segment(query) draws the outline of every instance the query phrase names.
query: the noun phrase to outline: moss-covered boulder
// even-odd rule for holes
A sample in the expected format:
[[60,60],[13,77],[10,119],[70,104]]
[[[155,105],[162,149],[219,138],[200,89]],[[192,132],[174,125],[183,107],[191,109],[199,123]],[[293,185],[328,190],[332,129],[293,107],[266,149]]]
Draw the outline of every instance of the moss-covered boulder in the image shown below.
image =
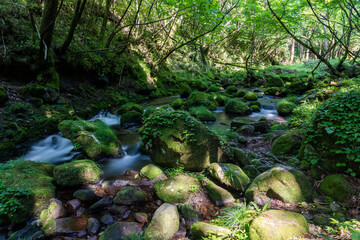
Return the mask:
[[300,131],[289,131],[289,132],[281,136],[274,141],[272,148],[272,152],[276,155],[295,154],[300,150],[301,146],[302,138],[299,132]]
[[61,122],[58,126],[59,129],[64,136],[69,139],[75,144],[79,145],[86,155],[92,159],[99,157],[101,155],[114,155],[118,154],[121,150],[120,143],[115,134],[105,123],[100,120],[96,120],[93,122],[82,120],[73,121],[71,120],[66,120]]
[[244,99],[248,101],[257,101],[258,97],[258,95],[256,93],[252,92],[248,92],[244,95]]
[[121,106],[120,107],[120,108],[115,111],[116,114],[121,115],[122,115],[130,111],[136,111],[142,114],[144,109],[143,108],[141,105],[131,102],[125,104]]
[[177,176],[171,177],[165,180],[159,181],[155,183],[155,187],[156,195],[164,202],[173,204],[182,203],[186,202],[190,197],[193,193],[192,189],[196,188],[200,188],[200,183],[196,178],[186,175],[179,175]]
[[157,166],[153,164],[150,164],[145,166],[140,170],[140,174],[145,177],[150,179],[151,180],[155,181],[162,180],[166,179],[166,176],[162,170],[162,169]]
[[99,182],[101,173],[102,173],[101,169],[98,167],[96,163],[91,160],[77,160],[71,162],[60,165],[54,168],[53,174],[55,180],[58,185],[63,186],[77,186],[88,183],[94,183]]
[[158,110],[147,119],[143,127],[139,131],[146,152],[151,158],[153,162],[161,166],[171,167],[182,166],[187,170],[194,170],[201,171],[214,162],[225,161],[229,159],[232,153],[228,144],[218,135],[209,129],[199,121],[186,113],[181,111],[172,111]]
[[278,114],[281,116],[286,116],[284,117],[291,115],[293,111],[297,106],[297,105],[293,103],[286,100],[283,100],[276,104]]
[[188,106],[193,107],[200,106],[204,106],[210,110],[215,110],[219,104],[212,98],[210,94],[203,92],[192,92],[187,101]]
[[191,238],[192,239],[201,239],[212,236],[216,237],[216,239],[226,239],[232,233],[229,229],[218,226],[203,222],[197,222],[192,225],[190,230]]
[[6,91],[1,85],[0,88],[0,106],[4,106],[7,100],[8,96]]
[[231,95],[232,94],[236,93],[238,90],[238,88],[236,86],[232,85],[230,86],[228,86],[225,90],[226,93]]
[[122,189],[117,193],[115,198],[114,199],[114,203],[121,205],[132,205],[139,204],[145,201],[147,194],[138,187],[133,186],[129,186]]
[[254,126],[255,129],[253,130],[256,132],[266,133],[270,128],[271,124],[267,121],[265,120],[261,120],[261,119],[257,121],[245,119],[240,117],[236,118],[231,122],[231,128],[235,129],[235,131],[236,131],[241,128],[241,127],[246,125],[250,125]]
[[287,95],[287,93],[285,89],[280,87],[268,87],[270,88],[266,88],[264,91],[265,94],[268,95],[274,96],[283,97]]
[[276,75],[270,75],[266,78],[266,82],[265,87],[283,87],[284,85],[284,84],[280,76]]
[[215,92],[217,93],[213,93],[209,96],[213,99],[221,106],[225,106],[225,102],[227,98],[224,94],[220,92]]
[[309,233],[309,227],[305,217],[300,214],[283,210],[270,210],[262,213],[261,215],[254,219],[250,226],[250,240],[284,240],[298,238],[302,237],[304,235]]
[[207,179],[205,182],[206,186],[206,191],[210,199],[218,206],[223,206],[223,205],[227,206],[232,205],[235,201],[234,197],[232,196],[230,192],[229,192],[225,189],[217,185],[213,182]]
[[164,203],[156,210],[152,219],[150,223],[145,231],[144,237],[147,239],[157,240],[161,240],[170,239],[171,236],[178,231],[180,223],[178,210],[176,206],[166,203]]
[[125,113],[121,116],[121,126],[135,125],[139,125],[141,124],[143,119],[142,118],[142,113],[140,113],[137,111],[132,110]]
[[344,202],[345,202],[351,198],[355,193],[354,189],[353,188],[349,186],[349,182],[341,175],[333,174],[335,175],[330,175],[325,178],[320,185],[319,191],[325,196],[331,197],[333,199],[337,201]]
[[178,99],[170,103],[170,105],[173,109],[177,110],[180,109],[184,109],[187,105],[187,103],[182,99]]
[[249,107],[244,103],[240,100],[236,99],[232,99],[228,98],[225,103],[225,112],[237,115],[247,115],[251,114],[251,111]]
[[227,163],[214,163],[210,165],[208,169],[210,173],[211,177],[212,177],[217,180],[223,184],[232,188],[236,190],[245,191],[246,187],[250,184],[250,180],[249,178],[243,171],[239,166],[233,164]]
[[193,107],[189,109],[189,113],[196,118],[201,121],[215,121],[216,119],[215,114],[207,109],[206,107],[202,106],[198,107]]
[[182,98],[186,98],[190,95],[192,91],[190,86],[186,83],[182,83],[179,89],[179,93]]
[[40,223],[42,231],[48,235],[49,235],[53,234],[56,230],[56,224],[55,220],[57,219],[65,216],[66,212],[65,208],[62,202],[56,199],[51,199],[51,202],[48,208],[43,210],[41,213],[40,218]]
[[141,224],[134,222],[117,222],[113,224],[109,226],[108,226],[106,230],[100,234],[100,236],[99,240],[121,240],[125,238],[123,237],[133,234],[138,234],[142,231],[142,227]]
[[55,197],[55,187],[52,183],[53,180],[52,173],[55,166],[51,164],[29,161],[12,161],[2,164],[0,171],[0,196],[1,194],[0,203],[1,206],[0,211],[0,225],[7,224],[14,224],[23,223],[30,219],[31,217],[40,215],[41,211],[48,207],[51,198]]
[[188,201],[187,203],[179,205],[178,204],[178,208],[180,211],[182,216],[185,220],[186,224],[186,228],[189,229],[190,229],[191,225],[195,223],[196,222],[198,222],[199,218],[199,214]]
[[264,172],[255,178],[245,193],[246,198],[257,203],[262,205],[272,199],[275,199],[290,203],[309,202],[312,200],[313,192],[311,183],[307,177],[300,171],[290,167],[280,165],[272,168],[269,170]]

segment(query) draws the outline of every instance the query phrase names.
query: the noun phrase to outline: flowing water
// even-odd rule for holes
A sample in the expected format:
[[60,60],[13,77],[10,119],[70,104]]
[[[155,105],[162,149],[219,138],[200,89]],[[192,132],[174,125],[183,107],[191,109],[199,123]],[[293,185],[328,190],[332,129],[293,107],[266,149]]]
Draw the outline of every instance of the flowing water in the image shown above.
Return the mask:
[[[121,117],[102,111],[88,121],[92,121],[99,119],[114,129],[123,147],[124,156],[117,158],[106,158],[101,160],[104,172],[106,177],[113,177],[123,175],[126,170],[133,170],[137,171],[151,162],[149,157],[141,153],[140,148],[140,140],[137,132],[138,128],[134,127],[125,129],[120,127]],[[70,160],[79,153],[74,150],[71,141],[61,136],[61,134],[48,136],[48,137],[34,144],[28,152],[22,158],[28,160],[52,163],[54,164]],[[262,92],[258,92],[259,98],[258,100],[261,104],[261,111],[257,113],[252,113],[251,115],[241,117],[246,119],[257,120],[265,116],[269,120],[281,122],[287,121],[278,115],[276,109],[275,104],[282,99],[269,96],[265,96]],[[210,129],[229,129],[232,120],[238,116],[232,115],[225,113],[224,107],[220,107],[214,111],[217,121],[208,124]],[[152,100],[143,104],[144,107],[149,106],[159,107],[177,100],[180,96],[171,96]]]

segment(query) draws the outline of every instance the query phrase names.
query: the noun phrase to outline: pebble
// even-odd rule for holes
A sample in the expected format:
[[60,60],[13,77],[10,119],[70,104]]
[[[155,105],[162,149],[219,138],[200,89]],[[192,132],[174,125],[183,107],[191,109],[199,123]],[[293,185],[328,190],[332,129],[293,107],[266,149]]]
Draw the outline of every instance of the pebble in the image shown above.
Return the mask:
[[69,200],[67,203],[69,207],[70,206],[72,210],[76,210],[80,207],[81,203],[80,200],[76,199],[71,199],[73,200]]

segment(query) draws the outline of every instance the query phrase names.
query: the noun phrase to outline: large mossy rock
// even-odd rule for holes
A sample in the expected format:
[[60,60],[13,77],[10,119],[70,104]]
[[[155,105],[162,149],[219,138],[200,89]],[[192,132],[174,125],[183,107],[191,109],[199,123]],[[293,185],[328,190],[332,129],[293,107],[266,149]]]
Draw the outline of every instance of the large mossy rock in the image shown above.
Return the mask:
[[237,118],[235,118],[231,123],[231,128],[238,129],[246,125],[250,125],[254,126],[255,133],[256,132],[266,133],[270,128],[270,125],[268,121],[264,120],[255,121],[253,120],[246,119],[239,117]]
[[351,198],[355,193],[354,189],[353,188],[349,186],[349,182],[341,175],[333,174],[335,175],[330,175],[325,178],[320,185],[319,191],[325,196],[331,197],[333,199],[337,201],[344,202],[345,202]]
[[54,168],[53,174],[55,180],[58,185],[63,186],[76,186],[88,183],[94,183],[99,182],[102,171],[97,165],[96,163],[91,160],[77,160],[64,164],[60,165]]
[[236,190],[245,191],[246,187],[250,184],[250,180],[249,178],[243,171],[239,166],[233,164],[227,163],[212,163],[209,168],[210,176],[217,180],[223,184],[232,188]]
[[118,154],[121,150],[120,143],[115,134],[105,123],[100,120],[96,120],[93,122],[82,120],[73,121],[71,120],[66,120],[61,122],[58,126],[59,129],[64,136],[69,139],[75,144],[80,145],[82,149],[86,154],[86,155],[92,159],[96,158],[102,155],[114,155]]
[[191,190],[195,186],[199,186],[195,188],[200,188],[200,184],[196,178],[186,175],[179,175],[177,176],[168,178],[168,179],[156,182],[155,185],[155,190],[158,197],[164,202],[173,204],[186,202],[192,194],[193,194]]
[[272,148],[272,152],[276,155],[295,154],[300,150],[301,146],[302,138],[299,132],[300,131],[289,131],[289,132],[277,138],[273,144]]
[[24,223],[32,217],[40,215],[41,211],[48,207],[51,198],[55,197],[55,187],[52,183],[53,180],[52,173],[55,166],[51,164],[29,161],[10,161],[12,162],[5,163],[0,170],[0,188],[1,194],[0,203],[1,207],[0,216],[0,225],[12,223],[13,224]]
[[166,203],[164,203],[156,210],[152,219],[150,223],[145,231],[144,237],[147,239],[158,240],[165,240],[169,239],[172,235],[178,231],[180,223],[178,210],[176,206]]
[[290,102],[286,100],[282,100],[276,105],[278,114],[285,117],[291,115],[293,111],[297,106],[297,105],[292,102]]
[[232,233],[229,229],[218,226],[203,222],[197,222],[192,225],[190,231],[191,235],[191,239],[201,239],[212,236],[216,237],[216,239],[226,239]]
[[0,106],[4,106],[7,100],[8,96],[6,91],[1,85],[0,88]]
[[123,237],[133,234],[137,234],[141,232],[142,230],[141,224],[134,222],[116,222],[108,227],[105,231],[100,234],[100,236],[99,240],[121,240],[125,238]]
[[262,213],[261,215],[254,219],[250,226],[250,240],[285,240],[297,238],[309,233],[309,227],[305,217],[300,214],[283,210],[270,210]]
[[258,97],[258,95],[256,93],[252,92],[248,92],[244,95],[244,99],[248,101],[257,101]]
[[191,107],[189,110],[190,115],[194,116],[196,118],[201,121],[215,121],[216,119],[215,114],[207,109],[203,106],[199,106],[201,107]]
[[121,116],[121,126],[135,125],[139,125],[141,124],[143,120],[142,117],[143,115],[137,111],[132,110],[125,113]]
[[212,110],[216,110],[217,106],[219,105],[215,99],[211,97],[211,95],[207,93],[203,92],[194,92],[190,94],[190,95],[187,102],[188,106],[192,107],[201,106],[205,106],[207,109]]
[[233,152],[227,143],[218,135],[209,129],[199,121],[182,111],[171,111],[159,110],[155,112],[146,120],[144,126],[139,131],[146,153],[149,155],[153,162],[161,166],[170,167],[182,166],[186,170],[202,171],[212,163],[217,162],[226,161],[230,158],[232,158]]
[[122,189],[117,193],[115,198],[114,199],[114,203],[121,205],[132,205],[139,204],[145,201],[146,197],[146,193],[142,191],[139,187],[131,186],[129,186]]
[[210,199],[218,206],[224,206],[222,205],[228,206],[232,205],[235,201],[234,197],[232,196],[230,192],[223,188],[217,185],[213,182],[207,179],[205,182],[206,186],[206,191]]
[[40,218],[40,223],[42,227],[43,232],[47,234],[48,235],[53,234],[56,230],[56,219],[60,218],[65,216],[66,212],[65,208],[62,202],[56,199],[51,199],[51,202],[48,208],[43,210],[41,213]]
[[228,113],[238,115],[247,115],[251,114],[251,109],[244,103],[241,100],[228,98],[225,102],[225,112]]
[[272,168],[256,177],[249,187],[245,193],[246,198],[259,204],[262,205],[272,199],[277,199],[288,203],[311,202],[313,194],[312,185],[308,178],[301,171],[294,169],[290,167],[280,165]]

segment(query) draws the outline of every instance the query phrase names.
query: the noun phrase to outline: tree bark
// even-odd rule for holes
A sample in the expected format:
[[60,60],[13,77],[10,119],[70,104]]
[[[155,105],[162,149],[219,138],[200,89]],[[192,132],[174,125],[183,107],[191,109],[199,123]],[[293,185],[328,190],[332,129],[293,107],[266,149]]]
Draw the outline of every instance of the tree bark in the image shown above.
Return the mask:
[[292,38],[291,45],[291,50],[290,59],[290,63],[294,63],[295,48],[295,40],[296,39]]
[[107,22],[109,17],[111,4],[112,0],[106,0],[106,3],[104,13],[101,29],[99,37],[101,41],[104,37],[104,36],[106,29]]

